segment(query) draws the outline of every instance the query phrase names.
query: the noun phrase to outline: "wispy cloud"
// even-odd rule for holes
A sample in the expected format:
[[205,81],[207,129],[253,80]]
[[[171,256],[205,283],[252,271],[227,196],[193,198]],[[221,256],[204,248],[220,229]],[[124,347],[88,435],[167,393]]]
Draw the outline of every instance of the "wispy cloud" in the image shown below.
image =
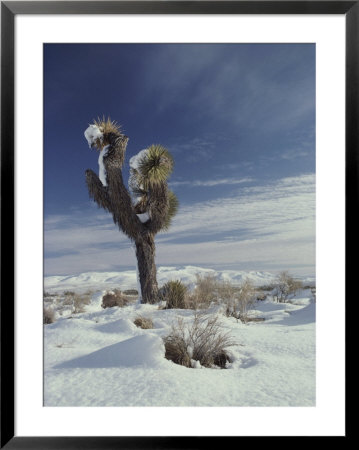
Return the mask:
[[215,139],[208,139],[196,137],[189,140],[181,141],[177,141],[170,144],[171,151],[174,155],[182,157],[186,161],[190,163],[201,161],[207,161],[213,158],[215,151]]
[[116,227],[112,222],[110,217],[104,213],[99,213],[89,208],[88,211],[77,212],[66,216],[47,216],[44,222],[45,230],[44,237],[45,253],[82,253],[82,252],[100,248],[106,245],[116,245],[116,247],[128,242],[126,238]]
[[[236,191],[232,196],[195,204],[182,208],[179,215],[174,219],[174,224],[171,234],[196,232],[202,233],[214,230],[218,232],[228,232],[232,230],[250,230],[251,235],[257,235],[273,233],[277,230],[287,232],[292,227],[296,228],[294,222],[304,217],[311,217],[314,221],[315,205],[315,175],[304,175],[299,177],[284,178],[276,182],[260,186],[244,187]],[[301,229],[295,232],[301,233]]]
[[218,168],[222,170],[230,171],[234,171],[238,172],[238,170],[243,169],[250,171],[254,169],[255,163],[254,161],[248,161],[244,160],[239,162],[234,162],[222,164],[219,164]]
[[[305,63],[304,53],[308,59],[308,53],[293,52],[290,47],[285,45],[268,48],[268,54],[256,53],[261,50],[255,45],[237,45],[237,57],[233,57],[233,53],[229,53],[225,46],[188,45],[186,46],[164,46],[159,49],[147,71],[147,80],[150,87],[158,85],[156,104],[158,113],[163,113],[179,104],[182,98],[185,99],[187,109],[200,112],[202,116],[215,120],[219,123],[225,122],[261,131],[288,128],[296,128],[299,122],[308,119],[308,115],[314,115],[315,105],[315,74],[312,65]],[[166,83],[159,85],[157,67],[166,66]],[[152,96],[150,89],[147,94]],[[302,52],[306,51],[303,45]],[[252,64],[255,57],[256,63]]]
[[84,247],[77,252],[72,254],[71,253],[47,256],[45,260],[45,275],[64,275],[77,274],[85,272],[100,271],[117,271],[126,268],[136,268],[136,261],[135,252],[128,239],[126,245],[122,248],[117,248],[115,244],[110,248],[95,248],[90,246]]
[[190,181],[192,180],[180,181],[172,181],[168,184],[173,187],[181,186],[200,187],[212,187],[222,185],[234,185],[252,182],[255,180],[249,177],[245,177],[243,178],[227,178],[208,180],[196,180]]
[[299,149],[300,150],[292,149],[281,153],[280,158],[286,160],[294,160],[300,158],[307,157],[311,154],[309,153],[311,152],[303,150]]
[[314,238],[309,239],[305,238],[297,238],[290,240],[284,238],[270,239],[263,237],[262,239],[210,241],[203,243],[180,244],[164,245],[160,242],[157,247],[157,259],[160,265],[180,265],[189,264],[201,266],[207,266],[219,269],[232,267],[235,270],[263,270],[268,271],[293,270],[295,274],[300,274],[313,275],[315,271],[315,245]]
[[[296,177],[286,178],[261,186],[241,187],[231,196],[205,202],[201,202],[181,207],[169,232],[157,235],[157,264],[192,264],[217,266],[226,266],[231,265],[236,268],[256,270],[276,270],[280,268],[291,268],[310,272],[314,270],[315,252],[315,174],[309,174]],[[45,250],[48,254],[45,266],[46,274],[67,274],[93,270],[118,270],[135,264],[135,256],[130,242],[109,220],[107,215],[92,212],[96,218],[83,214],[80,226],[81,215],[75,215],[64,218],[48,216],[47,221],[51,226],[45,228]]]

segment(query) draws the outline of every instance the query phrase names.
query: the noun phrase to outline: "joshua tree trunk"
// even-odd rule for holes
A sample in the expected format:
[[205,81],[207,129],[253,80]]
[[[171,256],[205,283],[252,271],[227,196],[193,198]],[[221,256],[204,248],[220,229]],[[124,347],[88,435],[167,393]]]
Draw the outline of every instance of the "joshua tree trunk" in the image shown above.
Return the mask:
[[142,299],[142,303],[154,303],[158,297],[158,288],[156,276],[155,253],[155,246],[153,234],[146,234],[135,241],[136,253],[138,264],[138,270],[141,289]]
[[91,170],[86,170],[86,180],[90,197],[102,208],[111,213],[115,224],[135,243],[139,278],[143,303],[155,303],[158,299],[158,288],[156,274],[154,237],[160,231],[168,228],[171,218],[176,214],[178,202],[174,194],[168,189],[166,180],[172,169],[173,161],[168,151],[160,146],[152,146],[145,151],[146,155],[141,160],[139,166],[131,167],[132,194],[137,190],[136,197],[141,199],[134,204],[123,182],[122,170],[128,139],[114,122],[103,120],[92,125],[86,130],[85,134],[90,146],[98,148],[101,152],[99,160],[101,179]]

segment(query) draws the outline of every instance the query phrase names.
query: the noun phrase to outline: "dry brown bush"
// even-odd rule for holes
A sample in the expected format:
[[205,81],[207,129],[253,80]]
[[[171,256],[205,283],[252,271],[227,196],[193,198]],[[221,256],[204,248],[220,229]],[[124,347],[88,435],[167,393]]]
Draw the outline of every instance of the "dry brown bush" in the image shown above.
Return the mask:
[[73,312],[74,314],[81,313],[85,312],[85,306],[89,304],[91,300],[91,296],[86,294],[75,294],[73,297]]
[[226,316],[232,316],[244,322],[248,321],[247,313],[250,306],[255,302],[256,298],[256,289],[252,281],[247,278],[241,283],[239,287],[234,287],[229,282],[224,284],[222,295],[223,300],[226,305]]
[[257,289],[259,291],[271,292],[274,288],[274,284],[273,283],[271,284],[258,286]]
[[130,300],[125,296],[122,293],[119,289],[115,289],[111,291],[109,291],[103,296],[102,303],[102,308],[120,307],[122,307],[127,306],[130,302]]
[[138,327],[144,329],[153,329],[153,322],[151,318],[149,318],[142,316],[137,316],[134,321],[134,324]]
[[230,357],[227,348],[236,344],[229,335],[229,333],[223,333],[218,322],[218,316],[207,316],[196,313],[193,322],[189,325],[184,322],[183,318],[178,318],[177,323],[172,326],[171,332],[168,336],[164,338],[165,350],[165,357],[170,360],[178,364],[188,367],[194,367],[194,364],[197,360],[202,366],[211,368],[215,366],[225,368],[227,362],[230,362]]
[[43,307],[43,324],[50,324],[55,322],[55,314],[53,310],[48,308]]
[[274,290],[273,298],[278,302],[286,303],[290,296],[294,296],[297,291],[303,287],[302,281],[295,279],[290,275],[288,271],[281,271],[278,275],[276,279]]
[[188,297],[188,306],[192,309],[196,309],[205,308],[209,307],[212,302],[217,302],[219,298],[219,293],[221,282],[219,282],[214,274],[208,274],[204,275],[196,274],[196,278],[195,287]]
[[93,289],[89,289],[83,294],[90,297],[95,293],[95,290]]
[[70,305],[72,306],[74,302],[74,297],[69,296],[65,296],[65,297],[62,303],[65,306],[70,306]]
[[80,294],[76,293],[73,291],[65,291],[64,293],[64,297],[61,301],[62,306],[72,306],[72,313],[75,314],[81,313],[85,312],[85,306],[89,304],[90,304],[91,299],[92,291],[87,291],[86,293]]
[[131,296],[136,296],[138,295],[138,291],[135,289],[127,289],[129,290],[125,290],[124,289],[123,294]]
[[72,291],[66,290],[68,291],[64,291],[64,296],[67,297],[67,296],[72,297],[76,294],[74,293],[76,292]]

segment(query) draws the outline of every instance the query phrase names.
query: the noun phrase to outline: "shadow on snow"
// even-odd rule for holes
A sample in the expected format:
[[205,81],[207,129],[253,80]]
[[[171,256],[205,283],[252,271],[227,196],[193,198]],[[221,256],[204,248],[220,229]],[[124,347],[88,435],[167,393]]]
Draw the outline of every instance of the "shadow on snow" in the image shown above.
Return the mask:
[[126,367],[140,366],[153,367],[157,367],[165,362],[164,355],[164,346],[161,338],[154,335],[141,335],[110,345],[91,353],[56,365],[54,369],[75,368],[103,368]]

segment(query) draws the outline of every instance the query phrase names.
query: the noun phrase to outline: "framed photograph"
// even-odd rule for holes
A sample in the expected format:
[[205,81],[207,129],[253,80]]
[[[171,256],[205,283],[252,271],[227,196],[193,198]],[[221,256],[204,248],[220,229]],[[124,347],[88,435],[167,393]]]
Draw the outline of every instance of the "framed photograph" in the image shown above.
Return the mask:
[[10,1],[1,3],[1,448],[198,448],[218,439],[287,436],[348,436],[345,412],[345,300],[353,288],[354,269],[349,257],[358,240],[349,213],[358,200],[358,46],[359,6],[357,1],[250,1],[198,1],[24,2]]

